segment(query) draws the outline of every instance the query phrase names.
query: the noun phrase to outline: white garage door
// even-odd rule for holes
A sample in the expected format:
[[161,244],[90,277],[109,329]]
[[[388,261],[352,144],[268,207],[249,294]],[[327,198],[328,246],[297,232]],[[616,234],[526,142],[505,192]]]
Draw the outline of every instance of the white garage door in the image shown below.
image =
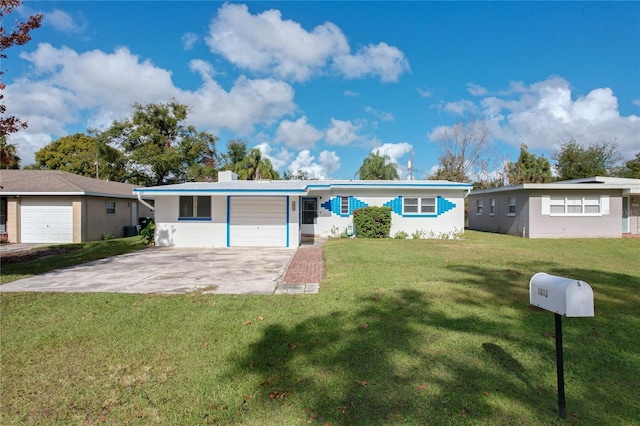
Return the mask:
[[73,243],[73,210],[71,202],[57,201],[45,201],[23,200],[21,204],[21,243]]
[[230,197],[230,206],[229,246],[287,246],[287,197]]

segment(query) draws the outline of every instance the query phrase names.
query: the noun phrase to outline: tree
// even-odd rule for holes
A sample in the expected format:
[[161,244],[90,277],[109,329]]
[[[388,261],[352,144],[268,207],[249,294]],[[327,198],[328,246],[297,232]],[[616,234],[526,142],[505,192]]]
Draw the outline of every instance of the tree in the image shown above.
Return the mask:
[[21,160],[17,153],[17,149],[15,145],[10,143],[7,143],[5,135],[0,135],[0,169],[19,169]]
[[251,148],[239,164],[239,168],[237,172],[239,179],[246,180],[256,180],[265,179],[276,180],[280,179],[279,173],[274,169],[270,160],[262,155],[261,151],[257,148]]
[[55,170],[61,170],[84,176],[97,178],[105,180],[124,182],[127,178],[125,157],[120,151],[106,144],[104,140],[80,133],[63,137],[43,147],[35,153],[36,164],[33,168]]
[[227,142],[227,150],[222,156],[223,164],[222,169],[226,170],[230,170],[237,174],[238,174],[241,167],[241,164],[247,154],[247,144],[245,141],[238,139],[234,139]]
[[617,149],[617,143],[597,143],[586,146],[580,145],[573,139],[568,142],[562,143],[559,150],[555,151],[553,158],[556,162],[555,169],[559,180],[566,180],[583,178],[595,176],[609,176],[614,172],[616,165],[621,159]]
[[[39,27],[43,18],[42,14],[31,15],[25,22],[20,22],[16,21],[15,27],[8,29],[4,27],[5,18],[16,8],[22,4],[22,0],[0,0],[0,64],[7,56],[5,50],[15,45],[22,46],[31,40],[30,31]],[[27,123],[15,116],[2,116],[0,119],[0,136],[4,137],[21,129],[27,128]],[[6,105],[2,102],[4,98],[4,94],[0,92],[0,114],[5,114],[6,110]],[[1,80],[4,70],[0,69],[0,91],[4,91],[6,86]]]
[[508,180],[511,185],[526,183],[542,183],[554,181],[551,171],[551,166],[547,158],[530,153],[526,144],[520,145],[520,154],[516,162],[510,162],[505,166]]
[[618,175],[621,177],[637,179],[640,179],[640,152],[638,152],[634,159],[630,160],[625,163],[625,167],[622,167]]
[[130,182],[147,186],[153,186],[215,177],[217,160],[216,147],[217,138],[206,132],[198,132],[194,127],[185,124],[189,111],[187,106],[174,101],[169,103],[135,104],[133,116],[122,121],[114,121],[111,127],[97,136],[110,145],[121,149],[127,160],[127,170]]
[[472,171],[479,166],[482,158],[488,150],[490,133],[486,121],[474,117],[470,117],[460,121],[453,126],[444,128],[439,132],[435,139],[440,146],[441,154],[439,158],[441,168],[429,179],[441,179],[459,182],[468,182]]
[[300,169],[299,169],[295,172],[293,172],[289,170],[284,172],[283,179],[286,180],[309,180],[309,173]]
[[380,156],[377,151],[369,154],[367,158],[365,158],[357,173],[360,180],[396,180],[400,178],[397,170],[397,165],[391,162],[389,155]]

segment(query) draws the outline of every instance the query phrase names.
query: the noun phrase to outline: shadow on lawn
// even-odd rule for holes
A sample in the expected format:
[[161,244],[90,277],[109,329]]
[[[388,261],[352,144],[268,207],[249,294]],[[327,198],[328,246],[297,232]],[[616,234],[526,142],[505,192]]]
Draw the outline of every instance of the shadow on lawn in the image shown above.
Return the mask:
[[[467,418],[498,418],[516,422],[508,413],[502,413],[488,401],[488,395],[499,392],[502,398],[515,398],[517,405],[532,406],[540,401],[531,395],[537,393],[530,375],[508,350],[491,341],[496,339],[489,331],[483,344],[479,344],[472,355],[462,353],[466,345],[464,334],[473,330],[474,335],[483,335],[483,330],[495,330],[501,326],[499,317],[494,322],[471,317],[449,316],[434,308],[435,302],[426,298],[422,291],[402,290],[391,295],[368,297],[356,302],[353,312],[329,314],[301,322],[289,329],[277,324],[266,327],[262,338],[248,348],[247,355],[234,361],[229,375],[246,374],[255,376],[257,390],[254,400],[245,408],[251,411],[251,404],[272,404],[268,409],[276,416],[280,405],[291,400],[306,410],[309,418],[333,424],[380,424],[397,421],[423,422],[429,419],[434,425],[451,418],[462,421]],[[443,344],[460,354],[459,360],[453,353],[442,353],[442,341],[451,337],[459,341]],[[449,336],[445,330],[457,331]]]

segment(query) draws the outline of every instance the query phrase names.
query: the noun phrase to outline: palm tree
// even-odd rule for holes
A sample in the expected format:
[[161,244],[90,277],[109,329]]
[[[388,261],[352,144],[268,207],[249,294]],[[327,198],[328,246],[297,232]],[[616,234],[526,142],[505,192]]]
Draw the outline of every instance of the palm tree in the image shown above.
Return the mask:
[[261,151],[257,148],[252,148],[247,153],[239,165],[237,171],[239,179],[248,180],[256,180],[265,179],[278,180],[280,177],[278,172],[274,169],[272,164],[268,158],[263,157]]
[[5,169],[19,169],[21,160],[17,153],[17,149],[15,145],[7,142],[6,140],[6,136],[2,135],[0,138],[0,168]]
[[391,162],[389,155],[380,156],[376,151],[375,153],[370,153],[359,169],[357,174],[361,180],[396,180],[400,178],[397,170],[397,165]]

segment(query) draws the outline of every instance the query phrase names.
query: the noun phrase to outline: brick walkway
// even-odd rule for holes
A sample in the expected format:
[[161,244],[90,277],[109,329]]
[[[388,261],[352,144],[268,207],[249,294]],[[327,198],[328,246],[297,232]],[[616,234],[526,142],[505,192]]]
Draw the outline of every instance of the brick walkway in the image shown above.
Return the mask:
[[319,283],[322,279],[324,275],[324,265],[321,246],[313,246],[309,247],[299,247],[288,267],[283,278],[282,283],[287,284],[300,284]]

